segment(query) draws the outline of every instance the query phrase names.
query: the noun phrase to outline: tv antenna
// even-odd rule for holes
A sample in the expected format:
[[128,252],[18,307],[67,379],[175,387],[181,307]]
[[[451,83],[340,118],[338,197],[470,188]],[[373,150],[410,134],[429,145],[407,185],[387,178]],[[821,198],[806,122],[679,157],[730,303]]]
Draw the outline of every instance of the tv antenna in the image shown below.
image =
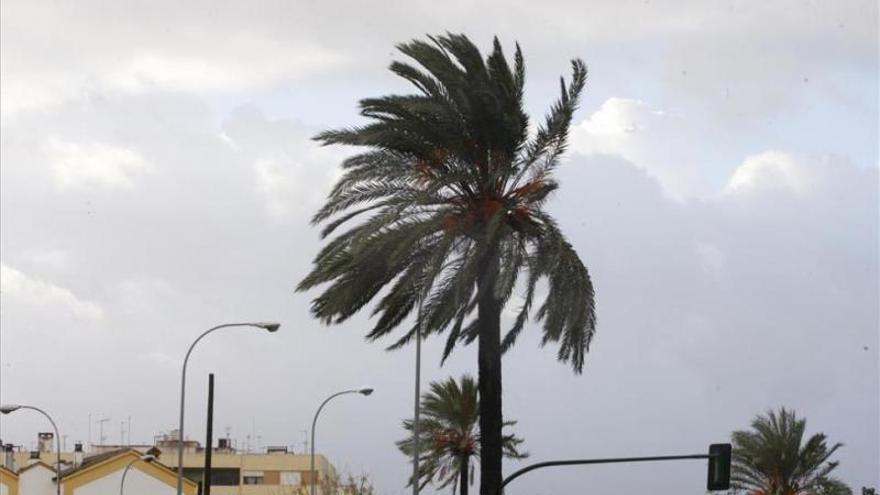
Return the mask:
[[98,420],[99,426],[99,445],[104,445],[106,438],[104,435],[104,423],[109,422],[111,418],[105,418]]

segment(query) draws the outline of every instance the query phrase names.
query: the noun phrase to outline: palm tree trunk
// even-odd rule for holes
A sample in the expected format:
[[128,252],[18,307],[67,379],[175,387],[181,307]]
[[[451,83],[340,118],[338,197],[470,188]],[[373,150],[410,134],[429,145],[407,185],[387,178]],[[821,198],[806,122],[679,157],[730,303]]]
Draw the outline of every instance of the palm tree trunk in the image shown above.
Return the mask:
[[502,473],[502,371],[500,341],[500,322],[502,303],[496,296],[494,289],[499,263],[497,252],[490,250],[487,257],[487,262],[482,265],[478,290],[478,324],[479,328],[478,353],[479,392],[480,396],[479,413],[481,459],[480,466],[480,495],[501,495]]
[[469,489],[469,481],[468,477],[469,465],[469,456],[464,456],[462,460],[461,467],[459,483],[460,485],[459,491],[460,495],[468,495]]

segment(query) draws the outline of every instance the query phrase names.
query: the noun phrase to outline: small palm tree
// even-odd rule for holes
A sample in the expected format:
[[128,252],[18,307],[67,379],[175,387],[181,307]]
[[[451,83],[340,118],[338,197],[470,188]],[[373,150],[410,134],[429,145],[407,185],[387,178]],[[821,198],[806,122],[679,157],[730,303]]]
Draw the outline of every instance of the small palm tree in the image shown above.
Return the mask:
[[826,436],[821,433],[815,434],[804,442],[806,420],[797,418],[795,412],[782,407],[779,412],[769,411],[765,416],[759,415],[752,421],[752,431],[736,431],[732,434],[733,456],[731,483],[735,492],[753,495],[849,495],[853,492],[841,480],[828,476],[840,463],[828,460],[843,444],[837,443],[829,447],[826,443]]
[[[502,474],[502,352],[512,347],[531,316],[543,322],[542,344],[558,344],[557,357],[580,373],[596,327],[593,285],[586,267],[544,206],[558,186],[552,175],[567,147],[570,124],[588,75],[583,61],[573,59],[570,85],[561,80],[560,97],[533,133],[523,105],[525,66],[519,46],[510,64],[497,38],[487,58],[465,35],[449,34],[399,45],[398,49],[416,63],[393,62],[389,69],[415,86],[416,93],[361,99],[361,115],[369,120],[361,126],[323,132],[315,138],[326,145],[341,144],[366,148],[343,163],[345,171],[312,221],[325,223],[321,236],[330,236],[345,224],[347,229],[328,242],[315,259],[313,269],[299,284],[298,291],[326,284],[322,293],[312,301],[311,312],[326,324],[343,322],[378,297],[372,313],[379,316],[367,339],[380,339],[404,323],[415,308],[423,308],[416,320],[390,348],[403,346],[415,337],[419,323],[425,325],[425,334],[447,334],[443,360],[459,344],[477,343],[480,401],[481,495],[501,495]],[[517,286],[523,288],[522,303],[506,334],[502,334],[502,313]],[[541,280],[547,281],[547,291],[536,290]]]
[[[429,391],[422,395],[420,407],[419,449],[420,453],[420,483],[422,488],[429,483],[435,483],[439,489],[450,485],[462,495],[467,495],[469,486],[472,481],[472,461],[480,459],[479,434],[479,403],[477,382],[470,375],[464,375],[458,383],[453,377],[443,382],[431,382]],[[505,457],[517,459],[526,458],[528,454],[519,450],[523,440],[511,434],[504,434],[503,439],[503,450]],[[397,442],[398,448],[409,457],[413,454],[413,420],[404,420],[403,425],[405,430],[410,433],[409,437]],[[513,426],[516,421],[506,421],[503,426]]]

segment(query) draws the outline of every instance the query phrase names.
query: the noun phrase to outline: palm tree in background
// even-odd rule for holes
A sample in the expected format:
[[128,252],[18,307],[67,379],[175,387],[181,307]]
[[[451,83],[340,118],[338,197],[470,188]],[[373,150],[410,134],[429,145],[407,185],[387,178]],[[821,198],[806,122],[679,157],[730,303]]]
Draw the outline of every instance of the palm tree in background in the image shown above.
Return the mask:
[[[372,312],[379,317],[367,337],[371,341],[387,335],[404,322],[416,307],[424,306],[420,317],[389,348],[398,348],[413,340],[420,320],[427,334],[446,332],[445,359],[457,344],[477,341],[480,403],[481,495],[500,495],[502,478],[502,353],[513,345],[530,316],[543,321],[543,344],[558,343],[557,357],[580,373],[595,330],[594,292],[588,271],[553,219],[544,210],[546,199],[558,186],[551,176],[566,148],[570,123],[586,79],[586,66],[578,59],[573,60],[571,82],[561,81],[561,95],[532,135],[522,102],[526,68],[518,45],[511,68],[496,37],[491,54],[486,59],[465,35],[449,34],[401,44],[397,48],[416,63],[393,62],[389,69],[415,86],[417,93],[361,99],[361,115],[370,121],[360,126],[323,132],[314,138],[326,145],[341,144],[367,148],[342,163],[345,171],[312,221],[325,224],[321,235],[326,238],[346,224],[348,228],[328,241],[314,260],[313,270],[299,284],[298,291],[329,284],[310,306],[314,315],[327,324],[343,322],[383,292]],[[517,286],[522,290],[522,301],[509,331],[501,338],[501,313]],[[542,304],[534,311],[538,282],[546,278],[548,289]]]
[[[419,475],[422,488],[429,483],[435,483],[439,489],[452,485],[453,492],[457,491],[462,495],[467,495],[472,477],[471,461],[480,459],[478,419],[479,413],[478,385],[470,375],[464,375],[458,383],[453,377],[443,382],[431,382],[429,391],[422,395],[420,407],[420,471]],[[528,454],[519,450],[523,440],[511,434],[505,434],[502,443],[504,457],[518,459],[526,458]],[[413,455],[413,420],[405,420],[403,424],[405,430],[410,433],[409,437],[396,443],[403,453],[409,456]],[[514,426],[515,421],[506,421],[503,426]]]
[[828,460],[843,444],[837,443],[828,447],[825,434],[817,433],[804,441],[806,420],[797,418],[794,411],[781,408],[778,413],[770,410],[766,415],[759,415],[752,422],[750,431],[736,431],[732,434],[733,452],[731,482],[735,492],[753,495],[849,495],[853,492],[841,480],[828,476],[840,463]]

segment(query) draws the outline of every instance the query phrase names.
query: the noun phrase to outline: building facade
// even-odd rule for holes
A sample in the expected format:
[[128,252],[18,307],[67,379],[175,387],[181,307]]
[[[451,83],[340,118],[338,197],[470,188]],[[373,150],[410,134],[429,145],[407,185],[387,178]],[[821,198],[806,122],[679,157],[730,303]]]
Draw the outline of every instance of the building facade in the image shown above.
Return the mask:
[[[325,495],[322,485],[325,480],[335,478],[335,469],[324,455],[315,454],[315,475],[310,474],[310,455],[290,453],[286,447],[271,447],[260,453],[238,452],[226,438],[219,440],[218,446],[212,449],[211,491],[213,495],[294,495],[307,494],[312,483],[318,483],[318,493]],[[122,469],[118,465],[120,461],[109,462],[123,454],[130,460],[147,452],[157,455],[160,465],[173,474],[176,483],[177,455],[177,439],[171,436],[162,436],[156,438],[155,445],[121,446],[92,446],[90,455],[86,456],[78,443],[75,452],[62,453],[63,471],[63,486],[75,491],[65,495],[90,495],[95,486],[107,488],[103,484],[112,485],[115,478],[117,486],[116,491],[104,493],[118,493],[118,484]],[[28,486],[45,486],[47,482],[53,487],[50,495],[54,495],[54,472],[56,457],[50,450],[28,452],[20,449],[11,453],[9,471],[18,475],[17,485],[19,492],[31,495],[42,495],[43,489],[21,492],[22,475],[26,474]],[[183,472],[195,488],[192,495],[200,494],[205,478],[206,450],[196,441],[184,441]],[[132,486],[149,484],[149,473],[139,468],[139,474],[130,471],[125,479],[127,487],[131,477]],[[88,487],[82,484],[82,469],[92,466],[92,473],[100,474],[99,478],[89,478]],[[159,495],[166,492],[156,487],[148,494]],[[9,491],[0,495],[20,495]],[[164,480],[153,471],[153,478]],[[137,462],[131,470],[142,464]],[[100,469],[94,468],[100,462]]]

